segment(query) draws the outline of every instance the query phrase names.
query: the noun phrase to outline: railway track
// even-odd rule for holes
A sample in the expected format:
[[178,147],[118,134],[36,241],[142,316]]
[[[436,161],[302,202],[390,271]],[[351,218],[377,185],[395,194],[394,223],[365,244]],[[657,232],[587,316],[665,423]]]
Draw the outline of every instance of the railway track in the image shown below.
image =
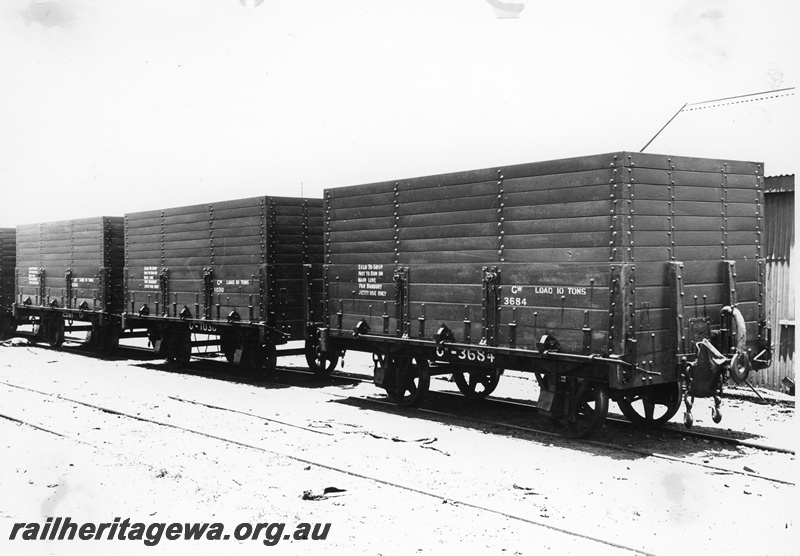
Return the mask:
[[[693,429],[687,429],[677,426],[666,426],[655,429],[645,429],[637,427],[624,418],[611,415],[606,419],[606,428],[633,432],[646,435],[658,434],[676,436],[694,440],[711,442],[733,447],[750,448],[758,450],[795,455],[795,450],[784,447]],[[429,392],[429,398],[446,398],[450,401],[445,405],[449,408],[461,409],[458,411],[443,411],[427,407],[431,405],[437,406],[439,402],[423,402],[424,407],[416,410],[461,418],[468,418],[464,411],[480,411],[480,408],[495,406],[502,409],[499,413],[527,412],[528,417],[532,417],[538,412],[535,403],[499,398],[490,396],[478,402],[465,402],[465,398],[460,393],[438,390]],[[510,422],[485,421],[484,424],[518,429],[546,436],[562,437],[557,428],[551,427],[520,426]],[[364,383],[372,383],[372,379],[361,375],[345,374],[347,378]],[[373,398],[363,398],[389,406],[394,406],[394,402]],[[281,367],[278,369],[285,373],[308,373],[292,368]],[[733,434],[742,434],[734,431]],[[582,441],[589,443],[593,441]]]
[[[719,486],[752,484],[756,491],[794,485],[791,475],[757,473],[741,468],[741,461],[759,470],[769,470],[740,459],[740,469],[727,468],[715,459],[700,455],[693,459],[669,450],[659,452],[643,446],[639,439],[657,434],[677,438],[687,432],[691,433],[690,443],[696,443],[690,452],[721,448],[731,454],[742,449],[772,454],[781,460],[791,456],[790,450],[769,451],[764,445],[744,446],[741,440],[704,434],[700,431],[640,431],[619,420],[611,421],[600,432],[600,440],[569,440],[547,427],[548,423],[532,404],[512,400],[492,399],[474,402],[457,393],[441,391],[442,385],[431,391],[422,408],[400,408],[383,396],[383,392],[372,386],[370,377],[340,372],[322,380],[306,370],[281,366],[275,379],[267,382],[245,376],[217,358],[196,358],[186,368],[176,369],[155,359],[150,351],[137,348],[125,348],[113,356],[92,356],[100,361],[127,361],[132,365],[177,375],[188,375],[253,386],[252,393],[277,387],[312,390],[315,398],[376,413],[400,415],[413,421],[407,426],[396,422],[397,430],[430,430],[424,421],[443,423],[457,430],[469,430],[534,441],[529,444],[539,450],[565,450],[580,458],[581,454],[601,455],[608,461],[630,462],[652,458],[645,466],[658,465],[661,469],[674,470],[677,475],[721,476]],[[161,394],[163,412],[144,409],[140,415],[126,403],[115,403],[114,399],[89,398],[80,393],[60,396],[45,384],[32,389],[9,376],[4,383],[10,388],[22,389],[57,403],[74,404],[80,420],[98,419],[79,412],[93,412],[139,423],[146,436],[149,427],[159,427],[183,435],[208,438],[247,450],[275,455],[398,490],[421,495],[449,504],[459,505],[590,541],[601,547],[632,553],[645,553],[649,545],[608,536],[598,530],[587,530],[575,525],[564,526],[544,516],[540,519],[515,505],[495,505],[491,501],[429,483],[419,483],[407,476],[391,474],[381,476],[377,468],[361,465],[354,467],[328,457],[318,447],[331,443],[350,443],[355,437],[368,450],[385,450],[391,442],[376,441],[360,434],[351,434],[338,418],[333,428],[313,428],[323,423],[299,418],[303,413],[277,415],[270,409],[251,409],[212,397],[196,399],[179,389],[174,395]],[[123,450],[123,445],[111,446],[82,431],[80,435],[60,423],[35,414],[4,408],[0,417],[44,434],[58,435],[59,440],[75,441],[101,449]],[[230,419],[260,420],[276,425],[290,444],[268,442],[259,436],[241,435],[213,422],[236,423]],[[455,461],[452,443],[439,441],[432,449],[439,447],[448,466]],[[380,433],[383,440],[395,440],[380,429],[365,424],[358,433]],[[165,398],[187,407],[186,414],[171,405],[172,418],[168,418]],[[188,437],[182,443],[197,442]],[[522,497],[528,493],[521,490],[517,496]],[[305,446],[317,447],[306,452]]]
[[[490,396],[480,401],[465,400],[461,393],[432,389],[421,408],[399,408],[391,401],[374,395],[356,396],[360,401],[402,414],[430,416],[439,419],[458,419],[494,431],[550,438],[561,440],[562,436],[558,429],[547,420],[537,415],[538,411],[534,403]],[[708,443],[710,448],[716,446],[732,449],[750,449],[793,456],[796,452],[790,448],[734,437],[743,434],[734,430],[730,436],[669,425],[654,429],[640,429],[623,418],[609,415],[604,428],[595,440],[569,440],[575,445],[586,445],[706,467],[719,471],[789,484],[794,484],[789,481],[743,470],[724,469],[699,461],[692,461],[656,450],[652,446],[662,444],[665,437]],[[231,373],[229,365],[210,354],[206,358],[201,354],[180,370],[184,374],[209,377],[258,386],[264,381],[252,377],[246,372]],[[99,359],[113,361],[136,360],[144,362],[157,360],[151,350],[142,347],[122,346],[114,355],[104,355],[78,347],[73,350]],[[276,380],[300,386],[309,384],[307,377],[314,377],[308,370],[279,365]],[[372,377],[354,373],[338,372],[332,377],[325,379],[312,378],[312,383],[317,384],[341,380],[364,384],[372,384]],[[342,401],[355,398],[351,391],[347,395],[325,392]],[[159,362],[152,365],[154,369],[173,370],[169,365]],[[42,349],[52,349],[42,345]]]
[[[652,554],[642,549],[628,546],[611,540],[589,535],[570,529],[556,526],[530,518],[443,494],[395,481],[389,481],[365,472],[358,472],[311,458],[300,457],[295,454],[207,432],[198,427],[186,427],[162,420],[145,417],[110,407],[104,404],[92,403],[4,381],[0,381],[5,386],[26,391],[64,403],[72,404],[92,410],[138,422],[166,428],[182,433],[200,436],[246,449],[274,455],[367,481],[436,499],[443,503],[454,504],[479,511],[494,514],[512,520],[588,541],[626,553],[648,555]],[[242,414],[279,423],[284,426],[303,430],[310,433],[331,435],[323,431],[319,431],[300,425],[272,419],[262,416],[184,398],[169,397],[175,401],[203,407],[213,411],[223,411]],[[0,414],[0,418],[46,433],[100,449],[105,449],[71,434],[38,424],[17,416]]]

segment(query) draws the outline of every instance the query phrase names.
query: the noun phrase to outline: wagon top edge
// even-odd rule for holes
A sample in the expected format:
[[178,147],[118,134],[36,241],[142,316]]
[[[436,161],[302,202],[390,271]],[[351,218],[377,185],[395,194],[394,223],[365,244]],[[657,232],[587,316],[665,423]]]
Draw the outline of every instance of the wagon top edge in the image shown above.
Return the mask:
[[570,173],[574,172],[603,170],[616,168],[635,167],[651,169],[711,173],[743,174],[764,177],[764,164],[760,162],[715,158],[705,158],[645,153],[629,151],[618,151],[601,154],[550,160],[415,177],[407,177],[398,179],[325,189],[325,198],[357,195],[371,191],[375,188],[400,186],[412,183],[419,187],[473,183],[496,180]]
[[57,227],[66,227],[92,225],[101,225],[105,222],[111,225],[122,225],[123,221],[123,216],[98,216],[92,217],[54,221],[36,222],[17,225],[16,231],[25,231],[36,230],[40,227],[52,228]]
[[311,207],[322,207],[322,199],[309,197],[296,197],[263,195],[258,196],[193,204],[194,205],[173,206],[126,213],[124,218],[137,218],[161,215],[162,211],[176,214],[206,212],[210,210],[224,210],[234,208],[241,208],[257,206],[263,203],[271,202],[279,206],[302,206],[305,202]]

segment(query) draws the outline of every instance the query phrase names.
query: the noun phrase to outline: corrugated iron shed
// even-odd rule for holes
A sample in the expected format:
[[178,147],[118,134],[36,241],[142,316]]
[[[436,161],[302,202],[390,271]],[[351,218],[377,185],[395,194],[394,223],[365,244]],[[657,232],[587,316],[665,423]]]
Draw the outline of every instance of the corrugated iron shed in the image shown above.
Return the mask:
[[791,175],[767,176],[765,180],[765,193],[788,192],[794,192],[795,184],[795,179],[794,174]]
[[792,276],[791,255],[794,248],[794,222],[795,218],[794,201],[794,175],[769,176],[765,180],[765,239],[767,251],[766,280],[767,306],[768,319],[772,329],[774,349],[772,366],[754,376],[754,384],[777,390],[782,389],[794,383],[795,321],[795,281]]
[[794,175],[783,175],[785,176],[766,177],[765,182],[765,224],[767,256],[767,261],[789,261],[794,243],[794,222],[795,218],[794,203]]

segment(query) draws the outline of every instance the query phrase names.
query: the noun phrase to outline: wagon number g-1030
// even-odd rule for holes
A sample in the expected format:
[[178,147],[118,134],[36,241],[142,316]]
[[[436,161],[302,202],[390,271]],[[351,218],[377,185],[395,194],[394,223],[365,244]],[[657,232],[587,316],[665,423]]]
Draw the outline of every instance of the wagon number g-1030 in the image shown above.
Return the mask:
[[487,353],[482,350],[467,348],[445,348],[437,345],[436,352],[437,357],[444,358],[447,356],[456,357],[461,360],[464,360],[478,362],[484,362],[488,361],[493,363],[495,358],[494,354],[490,352]]

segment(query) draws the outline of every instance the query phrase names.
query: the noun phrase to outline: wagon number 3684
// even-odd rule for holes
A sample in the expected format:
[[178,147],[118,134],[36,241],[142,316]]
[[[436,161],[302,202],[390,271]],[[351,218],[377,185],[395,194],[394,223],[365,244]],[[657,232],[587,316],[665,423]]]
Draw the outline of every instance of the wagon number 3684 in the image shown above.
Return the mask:
[[437,357],[444,357],[449,351],[449,354],[455,356],[459,359],[464,360],[482,362],[486,361],[493,362],[495,358],[493,352],[485,353],[484,351],[480,350],[466,348],[446,349],[437,345],[436,352]]
[[520,293],[523,293],[523,286],[511,286],[511,296],[503,296],[502,300],[502,304],[508,306],[527,306],[527,298],[523,296],[519,296]]

